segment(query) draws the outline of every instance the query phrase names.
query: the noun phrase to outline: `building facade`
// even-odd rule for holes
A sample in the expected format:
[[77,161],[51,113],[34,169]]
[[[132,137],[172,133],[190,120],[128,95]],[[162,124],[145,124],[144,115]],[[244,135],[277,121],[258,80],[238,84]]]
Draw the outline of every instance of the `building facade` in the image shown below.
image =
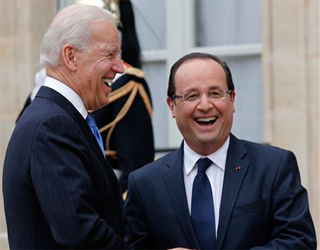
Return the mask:
[[[137,28],[142,50],[143,62],[147,80],[150,86],[154,107],[154,128],[156,148],[177,148],[182,140],[165,102],[168,72],[172,64],[181,56],[192,51],[201,51],[216,54],[228,62],[234,75],[235,84],[237,93],[235,122],[233,132],[238,137],[282,147],[293,151],[298,159],[303,185],[307,188],[312,213],[317,232],[320,230],[319,203],[320,162],[319,151],[319,122],[320,118],[319,101],[319,0],[237,0],[221,1],[199,0],[132,0],[134,8]],[[41,40],[53,17],[56,10],[70,4],[73,0],[0,0],[0,7],[0,123],[0,163],[1,175],[6,148],[17,117],[27,97],[34,85],[34,76],[39,69],[37,65]],[[8,249],[2,197],[0,203],[0,249]]]

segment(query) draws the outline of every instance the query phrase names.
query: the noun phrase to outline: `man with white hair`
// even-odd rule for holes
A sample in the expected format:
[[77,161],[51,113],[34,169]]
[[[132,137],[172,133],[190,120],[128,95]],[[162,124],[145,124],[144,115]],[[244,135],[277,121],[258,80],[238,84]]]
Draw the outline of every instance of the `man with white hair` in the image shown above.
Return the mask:
[[89,112],[100,108],[108,104],[109,100],[108,96],[111,90],[109,84],[117,73],[123,73],[123,68],[119,55],[120,51],[119,36],[111,13],[98,7],[83,5],[72,5],[58,13],[54,19],[43,40],[41,48],[40,64],[46,67],[47,79],[28,108],[23,113],[16,126],[9,143],[5,157],[3,177],[3,193],[10,249],[54,249],[69,248],[130,249],[122,239],[123,233],[122,201],[117,180],[102,152],[104,147],[99,144],[99,134],[94,126],[89,127],[86,121]]
[[[125,199],[126,194],[128,177],[129,173],[153,161],[155,153],[154,144],[152,121],[153,108],[151,94],[148,84],[145,78],[145,74],[142,70],[141,53],[138,37],[136,30],[133,7],[130,0],[111,0],[107,1],[99,0],[75,0],[75,4],[83,4],[96,6],[101,8],[105,8],[113,14],[121,39],[121,57],[123,61],[124,73],[119,75],[118,73],[111,86],[110,101],[108,105],[92,113],[95,119],[103,140],[105,152],[105,156],[118,177],[121,190]],[[18,121],[21,115],[34,99],[41,86],[44,84],[46,77],[46,71],[43,67],[35,76],[35,86],[25,102],[17,120]]]

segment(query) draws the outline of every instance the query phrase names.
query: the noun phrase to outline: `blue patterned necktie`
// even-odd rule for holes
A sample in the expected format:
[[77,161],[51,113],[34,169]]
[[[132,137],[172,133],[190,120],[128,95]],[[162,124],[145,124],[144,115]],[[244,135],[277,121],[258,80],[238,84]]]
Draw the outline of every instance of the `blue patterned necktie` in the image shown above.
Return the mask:
[[208,178],[205,172],[208,167],[213,163],[209,158],[198,159],[198,172],[194,180],[193,187],[192,196],[191,213],[191,217],[194,229],[201,248],[202,249],[216,249],[217,246],[215,228],[215,221],[214,208],[213,197],[210,183]]
[[99,131],[94,118],[92,114],[88,113],[88,115],[86,119],[86,121],[95,137],[99,145],[103,155],[105,155],[105,152],[101,135]]

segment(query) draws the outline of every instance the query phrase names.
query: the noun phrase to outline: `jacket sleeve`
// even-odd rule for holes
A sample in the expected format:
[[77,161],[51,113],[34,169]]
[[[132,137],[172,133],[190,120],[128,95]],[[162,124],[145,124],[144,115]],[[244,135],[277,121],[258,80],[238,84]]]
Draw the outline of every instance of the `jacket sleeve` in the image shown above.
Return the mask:
[[128,181],[128,193],[125,205],[126,230],[125,239],[127,243],[135,249],[152,249],[149,240],[148,227],[146,223],[146,219],[144,215],[143,206],[136,188],[135,180],[133,174],[130,173]]
[[271,236],[272,240],[267,245],[251,248],[255,250],[270,249],[316,249],[316,241],[315,230],[309,210],[307,192],[305,188],[301,184],[300,176],[296,159],[292,152],[286,151],[281,161],[273,188],[272,207],[273,213],[272,234]]

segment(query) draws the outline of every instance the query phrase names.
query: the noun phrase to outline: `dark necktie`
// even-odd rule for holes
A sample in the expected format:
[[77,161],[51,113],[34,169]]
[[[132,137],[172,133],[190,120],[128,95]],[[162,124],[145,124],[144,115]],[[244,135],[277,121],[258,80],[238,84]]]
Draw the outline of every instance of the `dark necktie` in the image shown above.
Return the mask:
[[213,197],[210,183],[208,178],[205,172],[207,168],[211,165],[212,161],[208,158],[198,159],[198,172],[194,180],[193,187],[192,196],[191,215],[192,221],[201,249],[215,249],[216,247],[215,219]]
[[105,154],[105,152],[101,135],[99,131],[94,118],[92,114],[88,113],[88,115],[86,119],[86,121],[95,137],[98,143],[103,154],[104,156]]

